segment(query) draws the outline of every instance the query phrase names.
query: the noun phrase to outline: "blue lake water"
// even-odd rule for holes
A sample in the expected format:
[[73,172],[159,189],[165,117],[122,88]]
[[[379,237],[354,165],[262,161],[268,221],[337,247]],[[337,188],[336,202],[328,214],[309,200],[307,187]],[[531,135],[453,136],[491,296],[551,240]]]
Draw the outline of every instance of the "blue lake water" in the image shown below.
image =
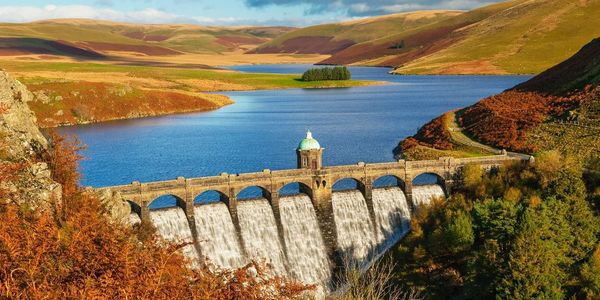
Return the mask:
[[[353,79],[384,80],[389,85],[335,89],[297,89],[222,93],[231,97],[236,103],[215,111],[111,122],[61,128],[61,132],[77,135],[87,147],[83,154],[88,158],[80,166],[83,175],[82,184],[96,187],[129,183],[135,180],[150,181],[173,179],[179,176],[192,177],[217,175],[223,172],[233,173],[254,172],[267,168],[274,169],[296,168],[295,148],[309,128],[324,149],[324,165],[352,164],[359,161],[370,162],[393,161],[393,149],[402,138],[414,134],[420,126],[443,112],[469,105],[482,98],[502,91],[526,80],[530,76],[405,76],[389,75],[387,68],[351,67]],[[301,73],[312,65],[257,65],[234,67],[238,71],[275,73]]]

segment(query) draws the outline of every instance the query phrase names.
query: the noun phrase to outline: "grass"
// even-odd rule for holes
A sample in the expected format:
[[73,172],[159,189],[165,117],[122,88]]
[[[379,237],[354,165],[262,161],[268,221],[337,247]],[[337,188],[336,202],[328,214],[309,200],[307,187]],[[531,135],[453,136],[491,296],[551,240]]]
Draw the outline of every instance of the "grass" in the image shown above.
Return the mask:
[[305,82],[300,80],[300,75],[259,74],[220,70],[172,68],[122,65],[82,62],[37,62],[7,61],[1,65],[5,70],[19,78],[31,90],[36,93],[36,100],[29,104],[37,116],[39,124],[43,127],[50,127],[131,118],[216,109],[233,102],[227,96],[206,93],[208,92],[266,89],[297,88],[327,88],[348,87],[375,84],[371,81],[325,81]]
[[[296,88],[348,87],[374,84],[374,81],[326,81],[306,82],[298,80],[300,75],[263,74],[259,73],[245,73],[232,71],[197,69],[163,68],[159,67],[135,66],[94,63],[42,62],[25,62],[7,61],[2,64],[3,68],[8,72],[16,74],[27,83],[31,83],[68,78],[69,73],[86,73],[93,74],[98,77],[97,81],[105,81],[110,82],[114,80],[114,73],[119,73],[132,79],[152,79],[163,82],[180,84],[190,91],[207,92],[237,90]],[[191,79],[206,80],[212,83],[222,83],[224,88],[215,90],[211,84],[203,86],[193,86],[183,81]],[[106,78],[102,78],[102,73],[106,74]],[[234,88],[227,88],[230,84]],[[50,74],[55,75],[54,79]],[[63,72],[67,74],[57,74]]]
[[435,11],[431,12],[423,11],[396,14],[380,17],[376,17],[360,20],[312,26],[289,32],[274,39],[274,40],[259,47],[260,48],[275,46],[280,46],[286,41],[294,38],[319,36],[324,37],[333,37],[333,40],[349,40],[358,43],[366,42],[381,38],[388,35],[395,35],[399,31],[405,31],[442,20],[461,13],[457,11]]
[[[97,42],[127,45],[139,45],[164,47],[187,53],[221,53],[234,50],[219,41],[222,37],[252,41],[251,44],[257,45],[268,40],[272,35],[261,33],[260,36],[245,28],[215,28],[190,25],[146,25],[119,23],[105,21],[87,20],[52,20],[39,22],[14,24],[15,23],[0,23],[0,37],[14,37],[35,38],[53,41],[60,40],[73,43],[90,42]],[[157,39],[146,41],[141,38],[149,36]],[[278,31],[285,32],[292,29],[280,27]],[[140,37],[131,34],[136,32]]]
[[[473,26],[461,30],[464,39],[438,52],[409,63],[397,71],[403,73],[437,73],[449,66],[472,61],[486,61],[506,73],[519,74],[531,74],[538,73],[564,60],[579,50],[582,46],[598,36],[598,28],[600,28],[600,1],[587,1],[587,6],[582,6],[583,1],[561,0],[551,0],[523,1],[519,0],[501,3],[498,11]],[[511,9],[506,9],[508,4]]]

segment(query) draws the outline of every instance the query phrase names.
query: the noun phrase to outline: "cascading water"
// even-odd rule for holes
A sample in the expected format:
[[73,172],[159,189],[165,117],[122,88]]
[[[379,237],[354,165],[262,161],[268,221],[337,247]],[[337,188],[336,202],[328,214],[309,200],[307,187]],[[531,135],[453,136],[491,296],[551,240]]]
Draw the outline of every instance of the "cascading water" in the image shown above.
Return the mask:
[[432,200],[436,198],[440,198],[445,199],[445,194],[442,187],[436,184],[431,184],[429,185],[417,185],[413,186],[413,201],[416,206],[424,205],[426,206],[430,204]]
[[194,207],[195,224],[198,236],[199,244],[201,253],[207,258],[216,266],[224,268],[235,268],[243,266],[245,262],[238,241],[238,237],[227,206],[221,202],[199,205]]
[[383,250],[396,242],[410,230],[410,210],[404,192],[398,187],[375,188],[372,193],[374,209],[376,216],[378,226],[377,231],[377,244]]
[[129,217],[129,222],[132,226],[137,225],[141,223],[141,220],[138,214],[134,212],[132,212]]
[[345,191],[334,192],[332,196],[332,202],[338,242],[339,247],[342,251],[347,264],[356,265],[362,265],[371,253],[376,244],[376,238],[365,200],[361,192],[357,190],[349,190]]
[[199,260],[199,256],[193,244],[193,240],[192,233],[184,211],[178,207],[173,207],[157,210],[152,210],[150,213],[150,218],[162,238],[168,241],[179,243],[192,243],[183,247],[181,250],[184,256],[191,260],[193,264],[197,264]]
[[[239,201],[237,210],[245,252],[248,256],[244,258],[239,245],[235,228],[226,205],[221,202],[194,206],[195,223],[201,253],[218,267],[229,268],[239,267],[251,259],[266,259],[272,266],[275,274],[286,275],[303,282],[319,284],[324,289],[332,278],[332,269],[311,200],[307,195],[302,195],[286,196],[280,198],[280,211],[287,256],[286,262],[275,219],[269,202],[263,198]],[[373,205],[377,224],[374,230],[363,193],[357,190],[337,191],[331,195],[339,249],[346,255],[347,262],[355,266],[367,266],[409,231],[410,210],[404,192],[398,187],[373,189]],[[164,240],[179,242],[193,242],[192,234],[184,211],[178,207],[150,211],[150,218]],[[438,185],[421,185],[413,187],[413,199],[416,205],[428,205],[433,198],[444,197],[443,188]],[[188,245],[182,249],[185,256],[191,259],[194,264],[198,264],[199,256],[194,245]],[[129,219],[132,224],[141,223],[138,215],[133,213]]]
[[330,279],[331,275],[331,270],[322,236],[318,224],[316,214],[310,199],[307,195],[301,194],[300,195],[286,196],[281,198],[280,203],[280,210],[289,264],[289,275],[295,279],[307,283],[313,284],[324,283]]
[[265,259],[273,266],[273,270],[276,274],[285,275],[286,273],[285,262],[282,247],[281,248],[276,222],[269,202],[263,198],[249,200],[243,200],[238,202],[238,209],[237,209],[241,232],[247,254],[252,258]]

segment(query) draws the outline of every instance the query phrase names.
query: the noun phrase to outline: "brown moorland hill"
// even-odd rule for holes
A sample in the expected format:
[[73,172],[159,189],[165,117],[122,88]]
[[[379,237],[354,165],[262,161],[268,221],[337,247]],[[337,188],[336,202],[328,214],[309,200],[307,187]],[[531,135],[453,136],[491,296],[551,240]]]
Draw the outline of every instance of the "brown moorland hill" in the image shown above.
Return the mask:
[[344,22],[307,27],[284,34],[256,48],[256,53],[317,53],[332,54],[329,58],[322,60],[320,64],[350,64],[395,67],[394,73],[405,74],[536,74],[570,57],[580,48],[600,33],[600,0],[575,1],[571,0],[509,0],[474,9],[466,12],[447,11],[429,12],[414,12],[384,17],[368,18],[357,24]]
[[34,54],[54,55],[78,58],[100,58],[124,54],[142,56],[165,56],[183,54],[217,54],[233,51],[243,51],[269,41],[274,37],[293,29],[289,27],[210,27],[194,25],[174,24],[136,24],[84,19],[56,19],[25,23],[0,23],[0,55],[6,56]]
[[[419,11],[395,14],[336,23],[317,25],[295,30],[282,35],[250,51],[249,53],[296,53],[309,54],[314,53],[335,55],[355,45],[396,34],[400,31],[405,31],[413,29],[461,14],[461,11],[433,10],[435,11]],[[328,59],[321,63],[329,63]]]
[[[535,77],[504,92],[481,100],[475,104],[457,112],[458,122],[471,137],[486,144],[515,151],[531,153],[541,149],[529,139],[531,132],[545,122],[574,124],[578,128],[589,128],[597,125],[591,124],[589,120],[598,120],[600,110],[591,108],[599,106],[600,94],[600,38],[593,40],[570,58]],[[448,149],[452,142],[447,128],[440,121],[440,117],[423,126],[416,135],[401,142],[399,147],[402,152],[408,152],[418,144],[439,149]],[[580,111],[585,107],[585,117]]]

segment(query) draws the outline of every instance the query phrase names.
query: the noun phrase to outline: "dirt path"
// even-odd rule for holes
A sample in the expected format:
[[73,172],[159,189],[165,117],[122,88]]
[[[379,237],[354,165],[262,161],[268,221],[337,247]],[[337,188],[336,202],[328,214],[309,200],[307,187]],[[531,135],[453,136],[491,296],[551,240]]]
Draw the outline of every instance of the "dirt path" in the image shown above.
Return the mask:
[[[478,142],[474,140],[469,137],[464,133],[464,129],[458,125],[456,114],[453,112],[449,112],[449,123],[447,124],[452,140],[456,143],[466,146],[474,147],[482,150],[488,152],[497,154],[502,152],[501,150]],[[520,153],[512,152],[507,152],[507,155],[515,157],[519,157],[525,159],[529,159],[530,155]]]

